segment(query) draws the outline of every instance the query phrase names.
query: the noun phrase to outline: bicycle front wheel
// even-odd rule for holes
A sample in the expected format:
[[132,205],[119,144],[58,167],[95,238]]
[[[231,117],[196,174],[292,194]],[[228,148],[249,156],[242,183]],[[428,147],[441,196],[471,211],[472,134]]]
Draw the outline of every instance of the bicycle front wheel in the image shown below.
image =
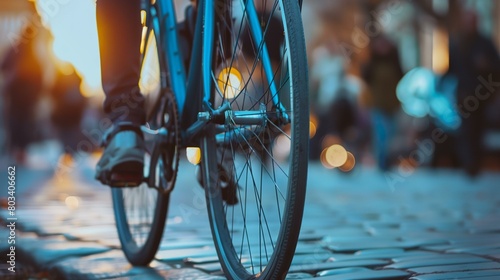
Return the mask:
[[229,0],[215,6],[214,41],[211,76],[211,105],[223,113],[206,128],[206,135],[201,142],[203,183],[205,187],[211,228],[218,255],[226,275],[233,279],[284,279],[291,263],[299,235],[305,198],[308,156],[309,124],[307,63],[303,30],[298,0],[263,0],[233,1]]

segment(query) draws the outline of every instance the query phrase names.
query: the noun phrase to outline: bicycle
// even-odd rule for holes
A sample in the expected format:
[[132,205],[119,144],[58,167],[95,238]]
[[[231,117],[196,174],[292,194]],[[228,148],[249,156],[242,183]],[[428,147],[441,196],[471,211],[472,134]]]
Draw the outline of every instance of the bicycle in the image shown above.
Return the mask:
[[[141,88],[147,97],[148,123],[141,128],[145,135],[147,150],[144,183],[134,188],[112,188],[113,209],[122,249],[131,265],[148,265],[157,252],[164,230],[170,195],[175,185],[181,150],[187,147],[198,147],[201,156],[200,179],[206,194],[208,214],[215,246],[223,269],[229,279],[283,279],[290,266],[299,236],[305,197],[308,155],[309,128],[307,64],[304,37],[300,15],[301,0],[240,0],[197,0],[185,11],[186,21],[194,39],[189,56],[183,54],[173,0],[144,0],[142,4],[143,42],[141,46]],[[229,203],[223,195],[230,190],[238,203]]]

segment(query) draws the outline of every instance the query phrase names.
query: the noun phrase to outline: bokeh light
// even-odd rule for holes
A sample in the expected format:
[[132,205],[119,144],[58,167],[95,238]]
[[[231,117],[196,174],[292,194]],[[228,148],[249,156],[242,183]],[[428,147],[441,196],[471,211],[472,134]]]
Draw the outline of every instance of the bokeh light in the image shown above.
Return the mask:
[[397,87],[397,98],[401,101],[403,109],[408,115],[419,118],[426,116],[429,112],[429,97],[435,89],[435,75],[431,70],[424,68],[415,68],[407,73],[400,81]]
[[327,161],[326,156],[327,149],[325,149],[321,152],[320,157],[320,161],[324,168],[329,169],[334,169],[335,167],[331,165],[329,165],[331,164]]
[[225,68],[220,71],[218,79],[218,85],[220,90],[225,98],[230,99],[234,98],[241,92],[243,84],[242,81],[242,76],[240,72],[234,67]]
[[318,123],[318,120],[316,116],[312,114],[311,113],[310,118],[309,130],[310,132],[310,138],[312,138],[316,135]]
[[201,152],[200,148],[196,147],[187,147],[186,150],[186,156],[189,162],[194,165],[198,165],[201,161]]
[[74,196],[69,196],[65,198],[65,203],[68,208],[73,210],[78,208],[80,204],[80,199],[78,197]]
[[341,166],[339,166],[339,169],[344,172],[349,172],[354,169],[356,162],[354,155],[350,152],[347,152],[347,159],[345,163]]
[[335,167],[339,167],[343,165],[347,161],[348,155],[346,150],[343,146],[336,144],[337,145],[333,145],[326,149],[325,158],[329,165]]

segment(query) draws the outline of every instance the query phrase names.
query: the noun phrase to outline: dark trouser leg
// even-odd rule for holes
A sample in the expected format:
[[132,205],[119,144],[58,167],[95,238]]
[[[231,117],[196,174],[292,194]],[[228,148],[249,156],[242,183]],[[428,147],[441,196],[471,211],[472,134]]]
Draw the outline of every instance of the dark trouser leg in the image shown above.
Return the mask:
[[462,120],[462,125],[459,130],[458,141],[458,155],[463,167],[468,174],[473,176],[478,174],[481,168],[482,152],[482,137],[483,131],[482,124],[481,111],[477,110],[476,112],[472,112],[469,118]]
[[101,68],[103,89],[106,95],[104,106],[105,111],[114,123],[123,121],[132,122],[137,125],[145,122],[144,98],[140,92],[138,85],[140,73],[140,47],[142,26],[140,20],[140,0],[97,0],[97,21],[101,63]]

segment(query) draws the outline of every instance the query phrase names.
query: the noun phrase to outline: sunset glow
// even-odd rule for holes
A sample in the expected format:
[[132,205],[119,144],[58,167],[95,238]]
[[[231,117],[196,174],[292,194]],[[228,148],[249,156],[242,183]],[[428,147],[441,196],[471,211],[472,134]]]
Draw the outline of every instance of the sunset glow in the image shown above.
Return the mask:
[[81,90],[85,96],[91,96],[101,92],[100,64],[98,46],[95,7],[95,0],[81,0],[49,1],[37,0],[37,9],[47,27],[50,29],[54,37],[54,41],[53,50],[58,59],[72,63],[82,77],[83,81]]

